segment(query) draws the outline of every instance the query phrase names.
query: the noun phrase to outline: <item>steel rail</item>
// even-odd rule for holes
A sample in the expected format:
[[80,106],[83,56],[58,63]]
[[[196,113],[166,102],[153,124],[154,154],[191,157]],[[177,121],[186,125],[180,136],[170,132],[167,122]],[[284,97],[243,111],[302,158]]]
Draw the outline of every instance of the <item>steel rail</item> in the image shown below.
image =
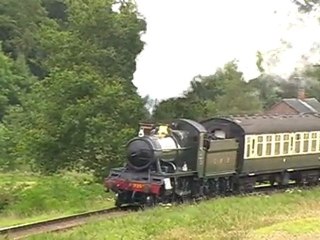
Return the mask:
[[89,219],[95,216],[104,216],[109,217],[113,216],[122,215],[126,212],[117,208],[107,208],[109,209],[104,209],[82,213],[70,215],[62,217],[41,221],[31,223],[16,225],[8,227],[0,228],[0,237],[4,236],[10,239],[20,239],[25,238],[29,236],[41,233],[50,232],[60,231],[72,228],[78,226],[82,225],[88,222],[88,218]]

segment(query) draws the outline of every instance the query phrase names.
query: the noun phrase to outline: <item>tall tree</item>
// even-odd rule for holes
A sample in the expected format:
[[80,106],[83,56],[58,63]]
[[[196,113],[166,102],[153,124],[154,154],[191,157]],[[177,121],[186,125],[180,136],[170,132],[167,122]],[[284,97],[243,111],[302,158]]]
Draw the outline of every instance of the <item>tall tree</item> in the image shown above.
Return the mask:
[[28,71],[25,67],[24,58],[18,58],[16,62],[11,59],[5,55],[2,51],[0,46],[0,122],[1,122],[6,112],[10,106],[20,105],[21,98],[25,91],[29,88],[32,81],[31,75],[29,75]]
[[61,23],[62,24],[66,22],[67,22],[68,18],[67,8],[66,1],[64,0],[42,0],[42,4],[46,10],[47,12],[47,16],[52,19],[54,19]]
[[236,61],[232,61],[225,64],[223,68],[219,68],[213,75],[205,76],[197,76],[192,80],[190,88],[185,93],[183,98],[173,98],[165,100],[159,103],[154,112],[153,116],[157,119],[169,119],[181,117],[187,117],[198,120],[220,114],[226,115],[227,114],[254,113],[261,111],[261,103],[254,88],[253,88],[244,81],[243,74],[238,69]]
[[248,84],[252,89],[256,92],[260,102],[261,102],[263,109],[266,109],[270,107],[281,99],[283,90],[281,88],[281,82],[286,81],[275,75],[262,74],[256,78],[249,81]]
[[20,55],[26,56],[26,61],[32,72],[37,76],[41,77],[45,74],[39,66],[32,60],[43,53],[37,49],[38,43],[35,37],[40,24],[45,24],[48,19],[47,18],[45,9],[41,5],[41,0],[26,0],[22,1],[18,0],[2,0],[0,3],[0,39],[3,43],[3,48],[4,52],[15,59]]
[[161,121],[168,122],[174,119],[179,118],[188,118],[196,120],[200,120],[202,118],[206,115],[206,103],[202,101],[198,101],[190,99],[183,97],[179,97],[181,98],[170,98],[166,100],[161,101],[155,108],[153,112],[153,118],[157,121]]
[[47,77],[33,85],[27,99],[23,105],[24,111],[16,112],[6,121],[21,129],[16,147],[20,156],[28,156],[37,168],[45,172],[53,172],[63,168],[76,167],[87,167],[94,170],[97,175],[102,175],[107,173],[108,168],[123,161],[122,149],[127,139],[133,136],[140,120],[144,117],[144,101],[137,93],[136,89],[132,82],[136,58],[143,48],[143,42],[139,39],[145,28],[145,24],[137,12],[134,5],[128,1],[122,4],[117,12],[112,10],[114,2],[109,0],[88,1],[84,0],[72,1],[66,1],[68,15],[67,24],[63,26],[52,18],[48,24],[42,24],[36,37],[40,48],[46,54],[36,59],[40,66],[48,72]]
[[191,86],[189,90],[185,93],[186,97],[197,99],[206,100],[211,100],[215,101],[217,98],[225,93],[224,89],[226,82],[231,81],[234,79],[242,79],[242,74],[237,69],[237,65],[235,59],[225,64],[223,68],[219,68],[213,75],[205,76],[200,75],[194,78],[192,82],[191,81]]
[[225,90],[225,94],[217,98],[217,107],[219,115],[240,114],[248,114],[259,113],[262,109],[262,105],[258,97],[254,91],[248,86],[246,82],[237,80],[235,81],[231,81],[226,83]]
[[0,148],[2,149],[0,155],[0,169],[13,169],[19,165],[19,160],[11,157],[10,153],[11,153],[15,136],[14,132],[19,129],[12,128],[4,121],[7,117],[14,109],[19,108],[24,100],[24,96],[29,89],[34,79],[29,72],[23,57],[18,57],[16,61],[12,60],[4,54],[0,47]]

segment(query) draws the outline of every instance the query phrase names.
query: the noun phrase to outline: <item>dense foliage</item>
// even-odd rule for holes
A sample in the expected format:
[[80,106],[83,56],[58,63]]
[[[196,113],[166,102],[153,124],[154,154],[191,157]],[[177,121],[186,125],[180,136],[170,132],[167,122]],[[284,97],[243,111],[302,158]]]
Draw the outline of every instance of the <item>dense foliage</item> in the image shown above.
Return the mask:
[[139,121],[145,117],[144,101],[138,94],[132,81],[136,66],[136,56],[142,51],[144,43],[139,38],[146,28],[145,22],[140,16],[132,2],[122,2],[116,5],[116,1],[108,0],[85,1],[37,0],[20,1],[16,0],[6,0],[1,2],[0,35],[3,45],[3,51],[0,56],[1,71],[0,114],[2,121],[2,138],[0,142],[5,150],[2,154],[1,168],[14,168],[18,165],[29,165],[33,169],[48,173],[67,168],[89,168],[94,170],[97,175],[104,175],[110,166],[121,162],[122,146],[134,132]]
[[[135,4],[131,1],[99,0],[92,1],[84,0],[2,0],[0,4],[0,142],[0,169],[5,170],[21,169],[52,173],[65,169],[72,169],[84,171],[91,170],[98,176],[104,176],[111,166],[123,164],[123,147],[127,140],[136,134],[138,122],[150,118],[157,121],[167,121],[175,118],[184,117],[198,120],[215,115],[259,113],[283,97],[295,97],[301,83],[296,80],[297,72],[287,81],[265,73],[263,67],[263,57],[260,52],[257,56],[257,66],[261,73],[258,78],[246,82],[235,61],[231,61],[211,75],[207,76],[198,75],[191,81],[191,85],[181,97],[167,99],[156,104],[151,114],[147,110],[152,108],[153,103],[149,96],[143,98],[137,94],[137,90],[132,81],[136,66],[137,55],[143,50],[144,44],[140,37],[146,30],[146,23],[137,11]],[[302,76],[309,80],[304,82],[308,96],[320,98],[319,69],[309,68]]]

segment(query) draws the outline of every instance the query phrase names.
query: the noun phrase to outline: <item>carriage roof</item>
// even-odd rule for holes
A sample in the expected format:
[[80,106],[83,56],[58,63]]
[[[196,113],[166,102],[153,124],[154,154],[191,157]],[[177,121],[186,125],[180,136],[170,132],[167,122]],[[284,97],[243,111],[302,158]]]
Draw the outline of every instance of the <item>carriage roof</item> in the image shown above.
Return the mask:
[[265,115],[261,116],[239,117],[234,117],[229,120],[234,122],[242,128],[246,134],[256,134],[271,133],[292,132],[315,131],[320,131],[320,117],[316,115],[310,114],[306,114],[302,115],[278,115],[267,116]]
[[264,115],[248,116],[220,118],[212,118],[204,121],[201,123],[205,125],[211,122],[218,122],[222,123],[235,125],[239,127],[243,130],[245,134],[259,134],[276,133],[293,132],[316,131],[320,131],[320,115],[314,114],[304,114],[300,115]]

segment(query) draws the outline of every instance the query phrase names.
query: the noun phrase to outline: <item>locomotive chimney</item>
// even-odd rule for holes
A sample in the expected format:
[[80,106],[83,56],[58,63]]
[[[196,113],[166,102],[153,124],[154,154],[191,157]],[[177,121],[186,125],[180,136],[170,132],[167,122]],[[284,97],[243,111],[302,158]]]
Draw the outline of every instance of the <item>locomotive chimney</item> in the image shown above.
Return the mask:
[[303,88],[299,88],[298,91],[298,99],[303,100],[305,99],[305,89]]

